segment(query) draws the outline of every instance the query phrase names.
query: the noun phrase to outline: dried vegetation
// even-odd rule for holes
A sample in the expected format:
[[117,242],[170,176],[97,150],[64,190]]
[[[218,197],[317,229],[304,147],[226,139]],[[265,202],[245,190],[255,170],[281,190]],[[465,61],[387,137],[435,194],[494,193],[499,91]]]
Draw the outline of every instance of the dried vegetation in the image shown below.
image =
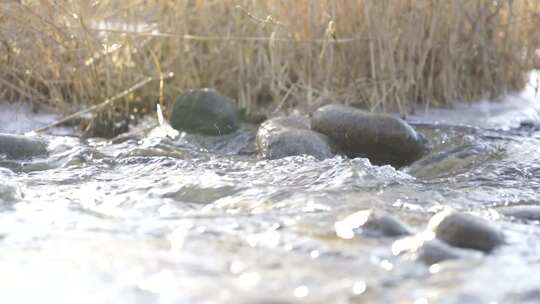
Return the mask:
[[99,129],[120,131],[130,115],[152,111],[158,101],[167,109],[176,94],[194,87],[214,87],[234,98],[246,113],[272,113],[297,108],[307,111],[327,102],[338,102],[356,105],[374,111],[398,111],[405,113],[417,105],[447,105],[457,101],[496,97],[523,86],[526,72],[540,64],[536,50],[540,48],[540,2],[533,0],[311,0],[284,1],[248,0],[93,0],[35,0],[7,1],[0,2],[0,99],[12,101],[29,100],[38,105],[46,105],[69,114],[94,105],[94,121],[85,128],[99,135]]

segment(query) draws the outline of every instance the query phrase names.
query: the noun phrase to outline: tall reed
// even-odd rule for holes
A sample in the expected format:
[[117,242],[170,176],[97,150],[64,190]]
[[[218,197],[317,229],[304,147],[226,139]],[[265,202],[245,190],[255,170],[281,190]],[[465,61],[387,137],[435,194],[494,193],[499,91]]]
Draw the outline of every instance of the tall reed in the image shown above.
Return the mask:
[[540,2],[533,0],[301,0],[292,1],[240,0],[131,0],[127,1],[43,0],[3,1],[0,5],[0,99],[14,101],[29,100],[38,105],[48,105],[68,113],[99,103],[135,85],[144,79],[166,73],[175,73],[172,79],[151,82],[114,103],[95,117],[109,123],[137,112],[151,111],[161,99],[167,109],[176,94],[193,87],[214,87],[236,99],[240,107],[249,113],[259,112],[269,114],[294,108],[309,111],[324,103],[338,102],[356,105],[374,111],[398,111],[406,113],[418,105],[447,105],[457,102],[496,97],[524,86],[526,72],[539,64],[537,51],[540,47]]

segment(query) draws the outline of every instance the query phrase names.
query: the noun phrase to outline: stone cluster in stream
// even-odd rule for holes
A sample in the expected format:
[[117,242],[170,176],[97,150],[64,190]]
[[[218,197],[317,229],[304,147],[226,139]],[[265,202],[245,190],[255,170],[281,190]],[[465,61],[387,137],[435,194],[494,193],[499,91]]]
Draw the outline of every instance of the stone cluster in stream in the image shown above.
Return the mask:
[[[257,153],[260,158],[275,159],[290,156],[307,154],[321,160],[341,154],[351,157],[365,157],[375,164],[390,164],[396,167],[406,166],[426,155],[429,151],[427,140],[403,120],[390,115],[368,113],[354,108],[338,105],[328,105],[320,108],[312,116],[311,121],[303,117],[276,117],[268,120],[260,125],[255,138]],[[417,233],[390,214],[380,211],[364,210],[353,214],[337,222],[335,228],[337,235],[342,238],[352,238],[357,236],[395,238],[392,248],[393,254],[413,257],[427,264],[438,263],[442,261],[491,253],[506,242],[504,234],[491,226],[482,218],[465,213],[444,211],[433,216],[424,231]],[[242,128],[241,117],[232,100],[213,90],[203,89],[189,91],[176,99],[170,119],[171,126],[180,131],[214,136],[229,134]],[[39,139],[27,136],[0,134],[0,161],[17,160],[47,155],[47,144]],[[520,220],[540,220],[540,207],[530,206],[501,207],[499,212],[505,216]]]
[[[317,110],[310,121],[301,117],[278,117],[270,119],[261,124],[256,135],[256,149],[260,158],[274,159],[297,155],[310,155],[320,160],[342,154],[353,158],[360,157],[368,158],[372,163],[377,165],[388,164],[398,167],[409,165],[429,152],[427,140],[403,120],[386,114],[374,114],[350,107],[335,105],[328,105]],[[189,90],[176,98],[170,118],[170,124],[176,130],[191,133],[215,136],[225,135],[236,131],[242,126],[241,117],[232,100],[212,89]],[[0,134],[0,154],[9,159],[21,159],[47,154],[46,144],[40,140],[24,136]]]
[[[371,163],[378,165],[390,164],[395,167],[407,166],[428,154],[429,150],[428,141],[411,126],[399,118],[385,114],[376,114],[341,105],[326,105],[314,112],[311,119],[297,116],[275,117],[266,121],[259,126],[256,137],[256,147],[259,158],[274,159],[298,155],[310,155],[320,160],[341,154],[352,158],[361,157],[368,158]],[[425,231],[414,234],[413,230],[388,213],[374,210],[364,210],[353,214],[335,224],[337,236],[344,238],[352,238],[356,236],[397,238],[392,247],[394,254],[412,257],[429,265],[449,260],[488,254],[505,243],[505,236],[481,218],[465,213],[443,211],[435,215],[429,222]],[[180,131],[211,135],[220,135],[235,131],[240,125],[239,117],[230,99],[212,90],[191,90],[177,99],[170,120],[173,127]],[[521,209],[502,211],[511,216],[536,218],[540,212]]]
[[[374,165],[390,164],[396,167],[401,167],[409,164],[425,155],[429,150],[427,140],[402,119],[386,114],[374,114],[350,107],[338,105],[326,105],[317,110],[310,121],[297,117],[277,117],[264,122],[259,128],[256,139],[257,150],[260,158],[273,159],[304,154],[313,156],[318,159],[330,158],[339,153],[353,158],[360,157],[368,158]],[[170,119],[171,126],[180,131],[210,135],[221,135],[236,131],[240,126],[240,116],[231,99],[211,89],[189,90],[176,99]]]
[[394,254],[417,260],[429,265],[449,260],[471,257],[478,257],[482,254],[488,254],[505,243],[505,237],[501,232],[492,227],[484,220],[478,217],[464,213],[444,211],[433,216],[424,231],[414,234],[413,230],[388,213],[375,210],[363,210],[352,214],[341,220],[336,222],[335,226],[336,236],[345,239],[351,239],[358,236],[367,237],[381,237],[398,239],[393,243],[392,250]]

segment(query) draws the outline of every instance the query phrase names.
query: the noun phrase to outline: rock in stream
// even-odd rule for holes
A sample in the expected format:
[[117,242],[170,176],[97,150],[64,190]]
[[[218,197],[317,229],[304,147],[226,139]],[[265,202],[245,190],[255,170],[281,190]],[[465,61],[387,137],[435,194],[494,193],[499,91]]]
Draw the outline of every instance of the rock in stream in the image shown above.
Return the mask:
[[47,147],[46,143],[38,139],[32,138],[27,136],[7,134],[0,134],[0,155],[4,155],[8,159],[22,159],[45,155],[47,154]]
[[530,221],[540,221],[540,206],[513,206],[509,207],[500,208],[498,211],[502,214],[506,216],[521,220]]
[[392,252],[396,255],[398,255],[430,265],[443,262],[449,260],[453,260],[465,258],[479,257],[480,253],[478,251],[453,247],[437,239],[430,239],[421,233],[416,235],[397,240],[392,246]]
[[287,117],[277,117],[264,122],[259,128],[256,139],[258,153],[260,157],[268,159],[279,159],[287,156],[302,155],[310,155],[320,160],[333,157],[338,150],[332,140],[326,136],[310,130],[307,122],[303,121],[299,118]]
[[352,214],[342,220],[335,223],[335,231],[338,236],[345,239],[353,238],[356,233],[360,233],[365,236],[372,237],[400,237],[412,234],[412,230],[407,226],[389,213],[377,210],[367,209]]
[[312,123],[312,129],[326,135],[336,141],[348,157],[367,157],[372,163],[377,165],[388,164],[399,167],[409,164],[425,155],[428,151],[427,140],[403,120],[386,114],[374,114],[350,107],[339,105],[328,105],[320,108],[313,114]]
[[505,243],[505,239],[504,234],[488,224],[485,220],[473,215],[455,212],[443,211],[433,216],[428,225],[428,229],[434,232],[437,238],[445,242],[450,245],[461,248],[478,250],[485,253],[489,253],[499,246]]
[[177,130],[191,133],[195,133],[209,135],[221,135],[233,132],[239,128],[240,124],[240,116],[233,100],[212,89],[199,89],[195,90],[191,90],[182,95],[178,96],[175,101],[170,119],[171,126]]

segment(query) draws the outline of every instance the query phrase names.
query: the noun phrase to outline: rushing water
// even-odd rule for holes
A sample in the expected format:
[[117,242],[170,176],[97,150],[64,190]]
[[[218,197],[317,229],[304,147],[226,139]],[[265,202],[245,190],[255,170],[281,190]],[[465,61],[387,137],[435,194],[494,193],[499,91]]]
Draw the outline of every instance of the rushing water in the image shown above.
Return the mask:
[[[67,136],[49,136],[50,157],[17,163],[5,162],[0,171],[0,294],[1,303],[419,303],[535,303],[540,296],[540,223],[519,221],[499,215],[497,208],[509,205],[540,205],[540,102],[530,87],[520,95],[511,96],[501,103],[488,102],[451,110],[432,110],[409,118],[429,139],[434,148],[432,154],[408,168],[397,170],[389,166],[373,166],[365,159],[334,158],[323,161],[304,156],[267,161],[252,156],[253,130],[245,130],[224,138],[212,139],[185,135],[174,141],[160,136],[158,132],[140,132],[115,141],[85,140]],[[428,266],[413,258],[392,254],[393,238],[371,237],[359,234],[350,240],[336,236],[335,223],[356,211],[373,208],[391,213],[420,233],[432,215],[445,207],[475,213],[506,233],[508,244],[489,255],[478,255]]]

